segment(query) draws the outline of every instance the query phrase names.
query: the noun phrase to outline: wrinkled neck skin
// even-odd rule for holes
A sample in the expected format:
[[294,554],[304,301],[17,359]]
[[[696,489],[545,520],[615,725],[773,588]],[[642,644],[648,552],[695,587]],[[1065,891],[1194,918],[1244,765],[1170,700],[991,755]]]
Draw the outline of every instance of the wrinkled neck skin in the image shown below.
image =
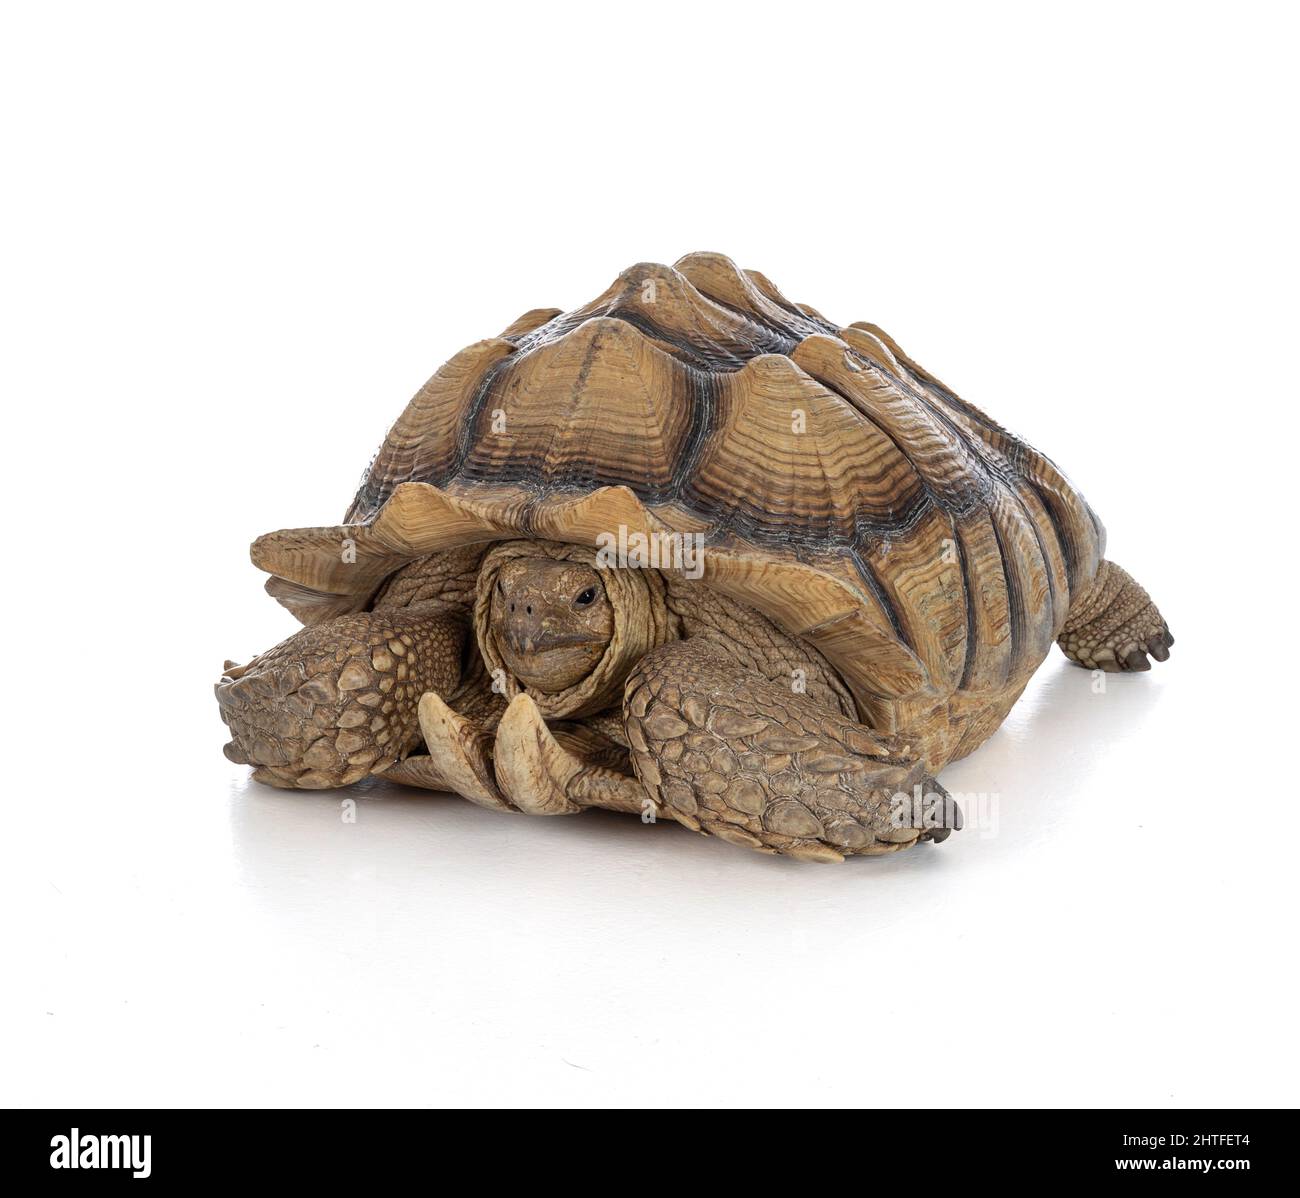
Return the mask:
[[514,541],[495,545],[484,555],[477,578],[474,627],[479,649],[489,673],[508,699],[521,692],[531,695],[547,718],[575,718],[618,705],[627,676],[650,649],[680,636],[677,618],[668,610],[664,581],[656,570],[597,568],[594,549],[548,542]]

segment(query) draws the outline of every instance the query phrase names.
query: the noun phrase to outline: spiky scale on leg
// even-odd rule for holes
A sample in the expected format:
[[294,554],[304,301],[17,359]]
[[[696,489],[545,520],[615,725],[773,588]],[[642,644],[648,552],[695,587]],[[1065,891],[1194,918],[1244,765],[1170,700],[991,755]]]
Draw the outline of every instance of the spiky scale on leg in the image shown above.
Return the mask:
[[1059,645],[1068,658],[1084,668],[1113,672],[1150,670],[1148,653],[1158,661],[1167,661],[1174,640],[1163,618],[1145,590],[1120,565],[1103,559],[1091,585],[1072,601],[1065,626],[1058,638]]
[[[499,810],[517,809],[502,793],[497,784],[491,757],[492,736],[473,720],[456,712],[435,693],[429,692],[420,699],[418,715],[430,765],[444,780],[444,787],[481,806]],[[408,759],[407,763],[423,760],[418,757]],[[401,777],[393,777],[399,781],[410,781]]]
[[467,623],[463,612],[438,601],[344,616],[306,628],[242,667],[239,678],[225,677],[216,686],[217,697],[233,738],[226,751],[229,758],[256,766],[255,779],[283,787],[318,789],[347,785],[402,757],[420,741],[416,706],[425,690],[451,692],[457,685]]
[[590,806],[635,813],[641,811],[648,795],[633,776],[601,763],[609,759],[605,747],[594,744],[591,738],[568,731],[550,731],[534,700],[524,693],[513,698],[498,728],[494,752],[497,783],[520,810],[537,815],[573,814]]
[[874,855],[895,851],[923,839],[942,839],[949,828],[928,829],[900,819],[900,796],[911,796],[918,785],[946,804],[946,795],[906,753],[907,746],[896,738],[881,736],[733,662],[719,645],[709,639],[697,638],[664,646],[647,655],[626,682],[624,712],[635,771],[648,792],[669,810],[732,843],[809,860],[837,861],[850,854]]

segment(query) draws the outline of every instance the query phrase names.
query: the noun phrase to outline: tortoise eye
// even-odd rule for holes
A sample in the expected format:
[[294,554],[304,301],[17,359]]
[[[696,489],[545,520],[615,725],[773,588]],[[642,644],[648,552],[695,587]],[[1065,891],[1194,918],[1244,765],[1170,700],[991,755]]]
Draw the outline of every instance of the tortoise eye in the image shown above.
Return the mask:
[[574,601],[576,606],[586,606],[591,604],[594,600],[596,596],[596,587],[589,587],[579,594]]

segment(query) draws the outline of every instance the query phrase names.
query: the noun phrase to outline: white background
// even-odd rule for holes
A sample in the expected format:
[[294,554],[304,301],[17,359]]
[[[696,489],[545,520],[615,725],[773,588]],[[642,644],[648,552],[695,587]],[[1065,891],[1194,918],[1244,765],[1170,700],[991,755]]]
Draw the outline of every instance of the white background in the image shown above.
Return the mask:
[[[12,5],[1,30],[5,524],[3,1100],[10,1104],[958,1104],[1099,1105],[1294,1104],[1297,1099],[1295,789],[1295,28],[1282,5],[712,5]],[[1111,555],[1148,587],[1178,636],[1171,662],[1092,694],[1091,677],[1053,653],[1000,733],[941,777],[950,790],[998,795],[996,836],[969,829],[940,846],[825,868],[774,859],[612,814],[532,821],[385,784],[360,787],[357,823],[341,823],[339,794],[284,795],[252,784],[227,760],[211,686],[225,657],[243,660],[294,630],[247,560],[247,542],[269,528],[337,522],[389,421],[440,362],[535,306],[579,306],[631,263],[720,250],[838,321],[876,320],[937,376],[1056,458],[1108,524]]]

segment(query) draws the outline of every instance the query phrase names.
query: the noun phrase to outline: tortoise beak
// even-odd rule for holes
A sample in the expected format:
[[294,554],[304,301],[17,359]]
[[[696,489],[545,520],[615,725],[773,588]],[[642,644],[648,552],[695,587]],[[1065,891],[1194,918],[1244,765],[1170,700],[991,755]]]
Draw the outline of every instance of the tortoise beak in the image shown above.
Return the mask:
[[541,629],[535,632],[511,626],[505,630],[505,640],[508,647],[516,654],[544,654],[560,649],[603,645],[604,641],[598,638],[576,633],[565,633]]

